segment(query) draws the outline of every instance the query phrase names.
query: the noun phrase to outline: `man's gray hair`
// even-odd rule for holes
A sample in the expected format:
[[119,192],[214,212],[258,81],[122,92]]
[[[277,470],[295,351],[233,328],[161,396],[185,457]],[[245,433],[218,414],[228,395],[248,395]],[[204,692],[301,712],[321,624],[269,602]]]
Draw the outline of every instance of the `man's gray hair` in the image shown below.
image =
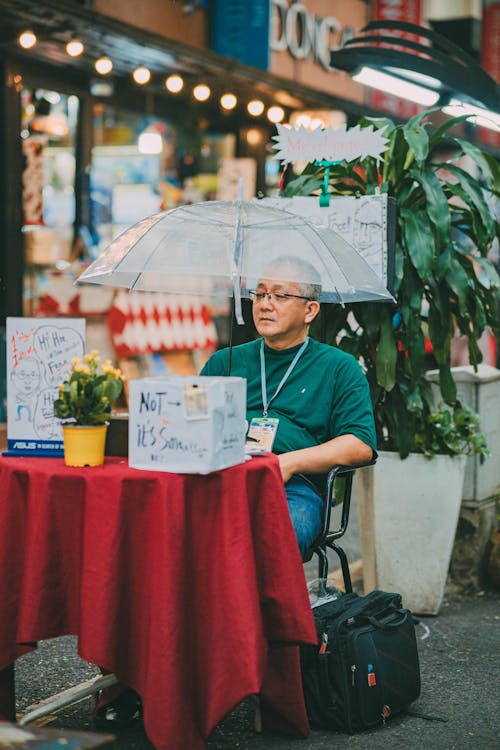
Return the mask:
[[294,282],[300,291],[300,295],[319,302],[322,289],[320,276],[315,267],[308,261],[296,256],[287,256],[283,255],[276,258],[268,265],[262,275],[265,277],[269,274],[278,280],[285,280]]

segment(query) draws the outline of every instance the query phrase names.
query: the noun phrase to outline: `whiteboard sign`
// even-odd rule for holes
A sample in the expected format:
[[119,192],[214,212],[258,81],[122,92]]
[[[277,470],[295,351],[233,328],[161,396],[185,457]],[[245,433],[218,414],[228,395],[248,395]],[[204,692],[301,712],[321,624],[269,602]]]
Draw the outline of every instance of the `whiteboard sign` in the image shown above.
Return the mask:
[[30,455],[63,456],[62,423],[53,415],[53,404],[58,394],[58,387],[71,370],[71,360],[75,357],[83,357],[85,350],[85,319],[27,318],[7,318],[6,335],[7,389],[7,446],[9,455]]
[[387,194],[354,197],[348,196],[331,198],[329,207],[320,207],[318,197],[297,196],[289,198],[276,197],[259,199],[259,204],[279,209],[302,216],[310,221],[314,226],[327,228],[342,236],[360,254],[386,286],[391,285],[387,228],[388,198]]

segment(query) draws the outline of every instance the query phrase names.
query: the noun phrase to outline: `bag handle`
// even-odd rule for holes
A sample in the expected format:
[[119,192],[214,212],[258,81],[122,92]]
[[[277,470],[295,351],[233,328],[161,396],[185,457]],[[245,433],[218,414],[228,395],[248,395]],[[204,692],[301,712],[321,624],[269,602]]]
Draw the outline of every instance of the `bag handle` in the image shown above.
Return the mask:
[[379,629],[386,630],[396,629],[401,626],[407,618],[407,612],[399,610],[394,610],[401,615],[401,619],[391,622],[386,623],[382,622],[372,615],[361,615],[358,619],[363,619],[367,621],[375,627]]

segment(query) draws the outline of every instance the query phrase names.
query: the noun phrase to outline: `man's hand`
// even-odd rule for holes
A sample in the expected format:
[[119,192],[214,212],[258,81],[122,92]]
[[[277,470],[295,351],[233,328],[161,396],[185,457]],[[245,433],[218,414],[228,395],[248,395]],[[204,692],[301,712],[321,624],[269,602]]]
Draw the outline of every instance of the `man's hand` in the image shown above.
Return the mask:
[[285,453],[278,455],[278,458],[282,477],[285,484],[289,481],[295,472],[294,464],[293,459],[293,452],[289,453]]

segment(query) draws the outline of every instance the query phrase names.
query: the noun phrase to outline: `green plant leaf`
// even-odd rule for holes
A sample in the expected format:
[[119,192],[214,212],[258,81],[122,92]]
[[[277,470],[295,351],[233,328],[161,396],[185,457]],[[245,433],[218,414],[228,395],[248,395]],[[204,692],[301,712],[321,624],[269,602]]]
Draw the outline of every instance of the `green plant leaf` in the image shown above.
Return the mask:
[[460,309],[463,313],[467,308],[467,301],[470,285],[469,277],[461,264],[457,258],[452,256],[450,264],[450,269],[445,280],[450,289],[456,294],[459,302]]
[[458,184],[452,184],[448,183],[448,189],[451,195],[457,196],[468,208],[457,207],[450,203],[450,207],[453,213],[460,216],[460,221],[458,228],[464,233],[471,238],[473,245],[477,248],[482,250],[483,254],[486,254],[490,241],[482,223],[479,213],[469,201],[467,192],[463,187]]
[[376,130],[380,130],[381,128],[385,128],[385,133],[383,134],[387,137],[391,136],[396,127],[395,123],[388,118],[379,118],[375,117],[371,118],[367,117],[361,117],[358,122],[361,128],[372,127]]
[[448,120],[442,124],[431,134],[430,139],[430,146],[434,147],[441,144],[444,141],[448,139],[445,136],[449,130],[457,124],[463,122],[469,118],[469,115],[462,115]]
[[[419,315],[414,314],[409,317],[406,327],[405,346],[407,353],[407,361],[411,371],[412,378],[416,383],[425,370],[425,343],[421,320]],[[409,406],[412,410],[414,408]],[[408,403],[410,404],[410,398]]]
[[292,197],[296,195],[307,195],[315,190],[320,189],[324,178],[320,175],[301,175],[288,183],[283,192],[284,197]]
[[455,142],[460,146],[464,153],[472,159],[480,168],[489,186],[496,191],[500,190],[500,165],[494,158],[487,154],[471,143],[459,138],[454,138]]
[[426,209],[431,220],[436,228],[438,236],[442,245],[449,245],[450,237],[451,218],[447,199],[440,181],[433,171],[427,167],[421,170],[413,169],[410,170],[411,177],[421,185],[425,193],[427,200]]
[[449,364],[442,364],[439,368],[439,384],[441,393],[446,403],[451,404],[456,402],[457,393],[456,384],[453,378]]
[[451,246],[447,246],[442,249],[438,257],[437,262],[435,267],[436,275],[437,280],[441,281],[446,275],[450,269],[452,253],[451,250]]
[[397,351],[392,324],[392,320],[386,308],[381,318],[380,339],[377,347],[376,360],[376,365],[377,383],[387,391],[391,391],[395,383],[395,375]]
[[399,296],[401,301],[403,315],[404,309],[407,305],[409,308],[408,314],[415,313],[419,315],[422,307],[423,284],[410,260],[406,257],[404,265],[404,284],[400,290]]
[[[396,448],[399,452],[401,459],[406,458],[414,447],[413,435],[414,437],[415,415],[407,409],[406,402],[398,385],[391,392],[386,394],[385,409],[385,420],[379,416],[379,421],[385,421],[388,425],[390,437],[388,448],[392,449]],[[383,435],[381,437],[378,444],[384,445]]]
[[435,246],[434,237],[430,228],[428,217],[424,212],[412,212],[405,209],[401,209],[402,229],[402,233],[405,245],[413,266],[422,280],[426,280],[430,276],[435,256]]
[[438,365],[443,367],[447,362],[449,363],[452,328],[450,321],[449,301],[447,295],[441,290],[431,298],[428,311],[428,323],[429,337],[433,348],[434,356]]
[[481,285],[488,289],[496,289],[500,287],[500,277],[493,264],[488,258],[474,257],[474,262],[480,267],[480,272],[478,275],[478,280]]
[[422,165],[428,155],[429,147],[429,137],[427,131],[423,125],[419,124],[419,121],[413,122],[410,120],[403,128],[404,137],[409,147],[413,153],[418,164]]
[[482,188],[479,182],[462,169],[454,165],[447,163],[447,170],[456,177],[463,189],[468,194],[468,200],[472,202],[476,208],[480,216],[490,242],[492,242],[495,236],[495,221],[492,213],[483,195]]

